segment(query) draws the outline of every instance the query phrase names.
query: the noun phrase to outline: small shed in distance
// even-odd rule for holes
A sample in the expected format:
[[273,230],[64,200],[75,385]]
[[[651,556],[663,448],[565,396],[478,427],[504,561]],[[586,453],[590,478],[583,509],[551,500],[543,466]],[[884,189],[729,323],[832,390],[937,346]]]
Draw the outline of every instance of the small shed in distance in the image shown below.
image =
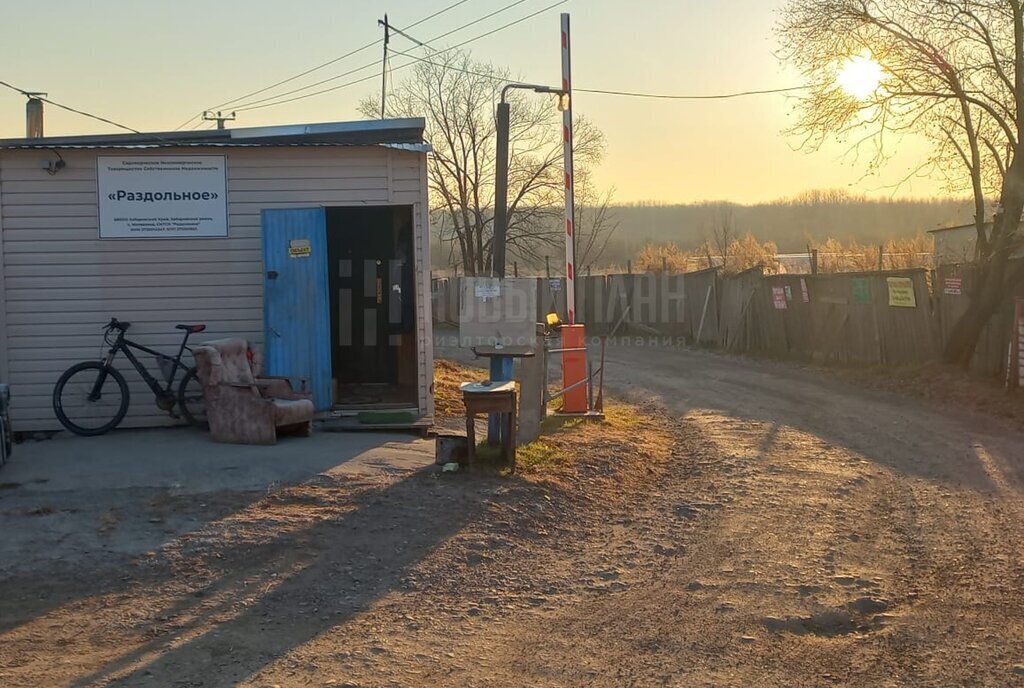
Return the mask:
[[[172,353],[181,338],[176,323],[205,323],[208,330],[195,341],[238,335],[267,350],[268,373],[309,378],[319,410],[402,409],[427,417],[433,413],[427,168],[422,118],[202,131],[12,139],[0,141],[0,379],[12,384],[14,425],[19,431],[57,429],[49,395],[61,372],[74,363],[102,357],[101,326],[113,317],[133,323],[128,335],[142,344]],[[134,397],[123,427],[155,426],[174,422],[153,405],[152,395],[135,373],[124,367]]]

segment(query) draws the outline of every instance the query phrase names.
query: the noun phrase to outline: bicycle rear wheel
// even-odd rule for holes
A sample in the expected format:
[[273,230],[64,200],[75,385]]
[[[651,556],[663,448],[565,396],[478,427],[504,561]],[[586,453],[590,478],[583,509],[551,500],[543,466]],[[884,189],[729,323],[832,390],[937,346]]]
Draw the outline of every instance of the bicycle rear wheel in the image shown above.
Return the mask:
[[208,425],[203,389],[195,368],[191,368],[186,373],[179,386],[178,393],[178,407],[182,414],[190,424],[196,427],[205,429]]
[[129,405],[129,389],[122,375],[115,369],[99,361],[78,363],[63,373],[55,386],[53,394],[53,408],[58,419],[65,428],[78,435],[87,436],[101,435],[113,429],[123,420]]

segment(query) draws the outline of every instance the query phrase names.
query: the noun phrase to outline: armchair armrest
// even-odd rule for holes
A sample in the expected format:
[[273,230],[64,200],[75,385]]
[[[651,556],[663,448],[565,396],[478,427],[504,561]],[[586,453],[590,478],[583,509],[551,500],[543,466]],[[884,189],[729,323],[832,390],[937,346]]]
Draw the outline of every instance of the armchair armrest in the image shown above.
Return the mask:
[[[304,391],[295,391],[292,386],[289,378],[277,376],[261,376],[256,378],[256,384],[262,396],[270,398],[287,399],[312,399],[312,393]],[[305,378],[301,379],[303,388],[305,388]]]

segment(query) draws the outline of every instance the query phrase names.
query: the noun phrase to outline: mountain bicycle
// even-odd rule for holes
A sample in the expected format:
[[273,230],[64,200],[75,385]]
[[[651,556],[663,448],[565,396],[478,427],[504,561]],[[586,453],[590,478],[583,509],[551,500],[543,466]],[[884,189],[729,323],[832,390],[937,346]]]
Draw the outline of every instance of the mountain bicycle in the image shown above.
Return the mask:
[[[194,367],[189,367],[181,362],[184,351],[192,351],[187,345],[189,335],[205,331],[205,325],[176,324],[176,329],[184,330],[184,336],[176,357],[171,357],[127,339],[125,335],[131,324],[113,318],[104,328],[104,343],[110,347],[104,360],[78,363],[64,372],[57,382],[53,392],[53,408],[58,419],[65,428],[78,435],[87,436],[101,435],[117,427],[127,413],[130,398],[129,389],[124,377],[112,364],[119,351],[124,354],[153,392],[157,407],[177,418],[176,408],[188,422],[197,426],[205,426],[206,418],[201,386]],[[133,353],[134,349],[156,357],[160,371],[165,378],[163,382],[152,375]],[[176,390],[173,384],[180,370],[183,375]]]

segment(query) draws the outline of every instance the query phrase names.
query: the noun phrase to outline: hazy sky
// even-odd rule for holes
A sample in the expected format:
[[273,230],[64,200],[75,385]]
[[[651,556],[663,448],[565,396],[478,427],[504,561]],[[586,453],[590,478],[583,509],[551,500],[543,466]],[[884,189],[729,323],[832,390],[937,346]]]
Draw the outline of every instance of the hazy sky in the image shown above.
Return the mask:
[[[4,38],[0,45],[0,78],[24,89],[47,91],[52,99],[147,131],[171,130],[197,112],[301,72],[381,36],[376,21],[387,11],[392,24],[404,28],[455,0],[294,0],[285,3],[268,0],[175,0],[70,0],[32,3],[0,0]],[[779,94],[713,102],[647,100],[577,93],[574,108],[594,121],[607,135],[608,154],[598,173],[599,183],[616,188],[616,201],[767,200],[812,188],[839,187],[878,196],[893,192],[886,186],[905,176],[924,153],[921,144],[909,141],[881,174],[864,178],[865,165],[840,161],[841,146],[811,154],[792,150],[798,141],[783,135],[794,102]],[[469,45],[475,58],[508,67],[528,81],[559,83],[558,13],[566,10],[572,14],[575,86],[582,88],[697,94],[796,86],[799,78],[781,68],[773,53],[776,47],[772,29],[781,0],[570,0],[555,9]],[[316,97],[239,114],[238,126],[358,119],[355,106],[362,97],[380,90],[379,78]],[[425,41],[507,5],[515,0],[470,0],[415,29],[411,34]],[[461,42],[550,5],[556,0],[525,0],[516,7],[437,42],[435,48]],[[46,133],[50,135],[113,131],[106,125],[47,106]],[[0,88],[0,137],[24,136],[24,97]],[[376,46],[277,90],[288,90],[380,60]],[[942,191],[935,183],[919,181],[900,190],[903,195],[929,195]],[[380,72],[378,66],[327,84],[323,88]],[[396,36],[393,46],[404,51],[414,47]],[[398,81],[410,70],[395,72]]]

